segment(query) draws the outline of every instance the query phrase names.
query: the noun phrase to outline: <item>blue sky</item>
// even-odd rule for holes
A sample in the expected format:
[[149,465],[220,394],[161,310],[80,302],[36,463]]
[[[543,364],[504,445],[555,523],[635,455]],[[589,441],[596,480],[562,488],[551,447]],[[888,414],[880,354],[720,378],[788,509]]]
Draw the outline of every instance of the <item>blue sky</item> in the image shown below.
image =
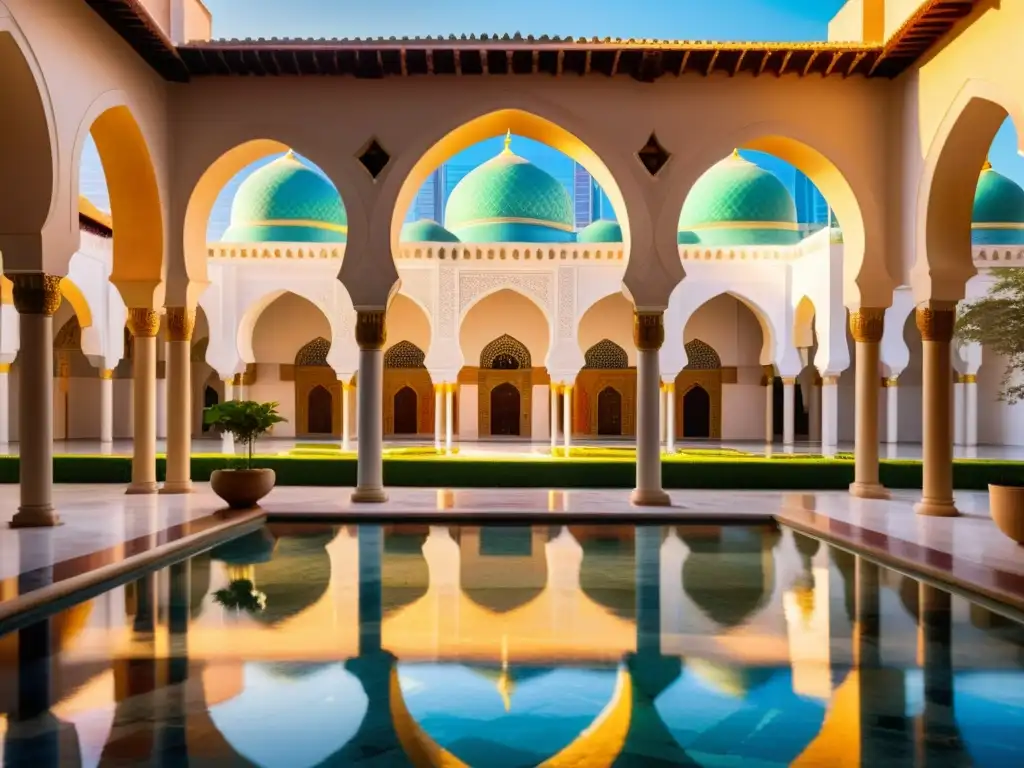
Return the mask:
[[[557,0],[503,0],[484,2],[477,0],[237,0],[204,0],[213,14],[215,37],[373,37],[512,33],[637,38],[764,40],[803,40],[826,39],[828,22],[844,0]],[[1016,154],[1016,131],[1008,120],[996,136],[990,155],[995,168],[1024,186],[1024,159]],[[89,141],[82,156],[81,191],[103,209],[110,207],[96,149]],[[554,150],[535,147],[520,140],[513,148],[560,179],[571,173],[572,161]],[[501,145],[497,138],[470,149],[453,159],[454,164],[475,165],[494,155]],[[227,222],[230,194],[223,194],[211,218],[211,235],[216,237]],[[229,187],[234,190],[240,178]]]

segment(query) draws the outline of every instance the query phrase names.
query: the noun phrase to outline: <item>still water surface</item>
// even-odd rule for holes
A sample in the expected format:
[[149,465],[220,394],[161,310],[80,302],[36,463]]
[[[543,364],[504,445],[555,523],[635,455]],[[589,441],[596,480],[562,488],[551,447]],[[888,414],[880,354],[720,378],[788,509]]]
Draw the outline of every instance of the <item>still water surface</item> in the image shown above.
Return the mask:
[[771,527],[514,527],[273,525],[109,592],[0,639],[0,762],[4,767],[190,765],[302,768],[306,766],[745,766],[1024,766],[1024,628],[978,606],[786,529]]

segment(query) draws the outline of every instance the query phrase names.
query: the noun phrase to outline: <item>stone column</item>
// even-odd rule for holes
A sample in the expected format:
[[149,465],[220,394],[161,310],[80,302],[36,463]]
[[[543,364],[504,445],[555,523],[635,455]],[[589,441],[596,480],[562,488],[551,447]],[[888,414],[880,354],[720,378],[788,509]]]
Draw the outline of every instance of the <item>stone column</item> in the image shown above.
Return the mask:
[[898,376],[890,376],[884,380],[884,384],[886,393],[886,430],[885,443],[895,446],[898,442],[898,409],[899,399]]
[[0,449],[6,450],[10,439],[9,418],[10,411],[9,400],[9,375],[11,367],[11,363],[2,363],[0,366]]
[[830,455],[835,453],[838,443],[838,388],[839,376],[830,375],[822,377],[821,398],[821,405],[822,413],[821,422],[823,454]]
[[346,452],[350,450],[351,422],[351,393],[352,387],[351,383],[347,381],[342,381],[342,450]]
[[569,458],[572,441],[572,395],[573,385],[567,383],[562,386],[563,398],[563,445],[565,453],[565,457]]
[[441,453],[443,442],[443,423],[444,393],[445,385],[442,383],[435,383],[433,387],[434,389],[434,445],[436,453]]
[[795,397],[796,377],[783,377],[783,442],[784,446],[793,447],[795,440]]
[[961,446],[965,444],[965,409],[964,376],[961,374],[956,374],[956,380],[953,386],[953,393],[954,445]]
[[549,385],[550,391],[549,415],[551,452],[553,457],[558,443],[558,402],[560,391],[560,385],[554,382]]
[[158,440],[166,438],[168,433],[167,415],[168,407],[168,387],[167,374],[166,372],[168,363],[165,359],[165,373],[162,378],[159,374],[159,360],[158,364],[157,376],[155,380],[156,385],[155,392],[156,404],[155,408],[156,416],[156,437]]
[[59,517],[52,505],[53,466],[52,455],[53,429],[53,345],[52,318],[61,303],[60,277],[41,273],[13,274],[13,302],[19,314],[20,338],[20,383],[19,411],[20,451],[20,507],[11,522],[11,527],[42,527],[59,525]]
[[671,454],[675,453],[675,441],[676,437],[675,422],[675,387],[674,382],[665,382],[664,387],[666,407],[665,421],[666,425],[666,439],[665,443],[666,449],[666,453]]
[[922,380],[922,422],[923,464],[922,499],[914,508],[918,514],[934,516],[954,516],[959,514],[954,503],[952,481],[952,462],[953,458],[950,404],[952,378],[951,343],[955,321],[955,304],[940,303],[936,306],[922,305],[916,309],[916,323],[922,337],[923,357]]
[[[221,436],[222,442],[221,453],[229,455],[233,455],[235,451],[234,438],[231,433],[224,431]],[[224,396],[222,401],[227,402],[235,399],[234,388],[234,376],[223,378]]]
[[113,377],[114,371],[110,369],[103,369],[99,371],[100,385],[100,402],[99,406],[100,420],[100,443],[108,447],[113,441]]
[[976,374],[965,374],[963,384],[965,416],[964,433],[964,443],[967,448],[976,448],[978,444],[978,390]]
[[815,370],[811,377],[811,383],[808,389],[808,412],[809,432],[808,437],[811,442],[820,442],[822,439],[822,418],[821,395],[821,379],[819,374]]
[[766,384],[765,434],[766,443],[770,446],[774,443],[774,375],[766,370],[770,367],[766,366],[765,380]]
[[156,466],[156,338],[160,322],[159,314],[155,310],[146,308],[130,308],[128,315],[128,326],[133,338],[133,449],[131,481],[126,493],[133,494],[157,493]]
[[388,501],[383,488],[383,349],[386,339],[385,319],[387,313],[383,310],[357,311],[356,338],[360,350],[357,422],[358,435],[357,448],[357,485],[351,497],[353,502],[369,502],[378,503]]
[[191,391],[191,342],[195,324],[195,309],[180,306],[168,308],[166,317],[167,349],[166,374],[167,396],[166,410],[167,426],[166,475],[162,493],[187,493],[192,491],[191,474],[191,428],[192,424]]
[[663,312],[643,312],[634,310],[634,341],[638,350],[637,363],[636,469],[637,473],[637,484],[631,495],[631,503],[644,506],[666,506],[671,503],[668,494],[662,489],[660,450],[660,392],[659,351],[664,341]]
[[452,452],[453,440],[454,410],[454,394],[458,385],[456,381],[445,385],[445,451],[450,454]]
[[659,442],[664,443],[666,439],[667,427],[667,385],[662,381],[659,391]]
[[865,308],[850,313],[849,324],[855,343],[856,367],[855,392],[855,479],[850,488],[850,494],[861,498],[882,499],[889,498],[889,492],[879,483],[879,420],[880,344],[884,328],[884,308]]

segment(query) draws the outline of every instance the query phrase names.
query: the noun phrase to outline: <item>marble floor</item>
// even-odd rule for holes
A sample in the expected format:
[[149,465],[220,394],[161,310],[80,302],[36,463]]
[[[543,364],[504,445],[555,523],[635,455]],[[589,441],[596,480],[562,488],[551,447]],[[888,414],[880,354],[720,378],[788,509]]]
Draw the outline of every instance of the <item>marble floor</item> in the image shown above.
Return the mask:
[[[505,454],[511,457],[536,456],[550,456],[550,442],[522,440],[514,438],[455,442],[461,456],[483,455],[490,456]],[[759,455],[775,453],[819,454],[823,451],[820,443],[803,441],[786,448],[780,442],[770,446],[762,442],[728,442],[700,440],[696,441],[679,441],[677,449],[731,449]],[[95,440],[59,440],[54,442],[54,451],[58,454],[100,454],[129,456],[132,452],[132,440],[117,440],[107,445]],[[953,450],[956,458],[970,458],[1024,460],[1024,446],[981,446],[970,448],[958,446]],[[288,453],[299,443],[306,445],[319,444],[341,446],[338,439],[327,440],[283,438],[268,438],[257,441],[256,452],[264,454]],[[920,459],[922,453],[921,443],[900,443],[893,445],[881,445],[882,458]],[[193,441],[193,453],[200,454],[222,452],[220,438],[195,437]],[[432,438],[414,438],[406,440],[385,440],[385,448],[433,447]],[[573,446],[594,446],[633,447],[633,440],[579,440],[574,441]],[[17,455],[19,447],[17,442],[0,447],[0,454]],[[853,443],[840,443],[836,452],[853,452]],[[166,440],[158,440],[157,449],[160,454],[166,450]],[[350,445],[355,451],[356,440]]]
[[[963,516],[951,519],[919,517],[913,513],[914,491],[896,491],[890,501],[854,499],[845,492],[671,491],[672,507],[639,509],[629,506],[628,491],[602,490],[474,489],[470,490],[391,488],[387,504],[352,504],[347,488],[278,487],[262,504],[270,520],[335,519],[341,521],[526,519],[683,523],[692,522],[750,522],[773,519],[846,545],[870,552],[885,562],[915,570],[1024,610],[1024,549],[999,533],[988,516],[986,493],[962,492],[956,495]],[[126,496],[121,485],[56,485],[55,502],[64,524],[56,529],[16,530],[0,527],[0,580],[9,581],[34,570],[74,562],[79,569],[104,559],[96,553],[122,553],[173,541],[188,526],[215,519],[222,505],[206,484],[197,484],[194,494],[165,496]],[[6,522],[17,508],[17,486],[0,486],[0,509]]]

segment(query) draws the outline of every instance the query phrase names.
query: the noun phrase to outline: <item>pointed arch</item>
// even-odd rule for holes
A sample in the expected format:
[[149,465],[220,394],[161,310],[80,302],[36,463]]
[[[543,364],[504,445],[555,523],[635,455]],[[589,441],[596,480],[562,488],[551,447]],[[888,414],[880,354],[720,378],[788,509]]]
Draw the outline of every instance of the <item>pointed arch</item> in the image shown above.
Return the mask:
[[814,320],[816,311],[813,302],[805,294],[795,307],[793,333],[794,345],[798,348],[810,348],[814,346]]
[[507,363],[509,368],[528,369],[532,367],[532,362],[530,352],[524,344],[508,334],[503,334],[485,346],[480,355],[479,367],[483,369],[491,369],[502,367]]

